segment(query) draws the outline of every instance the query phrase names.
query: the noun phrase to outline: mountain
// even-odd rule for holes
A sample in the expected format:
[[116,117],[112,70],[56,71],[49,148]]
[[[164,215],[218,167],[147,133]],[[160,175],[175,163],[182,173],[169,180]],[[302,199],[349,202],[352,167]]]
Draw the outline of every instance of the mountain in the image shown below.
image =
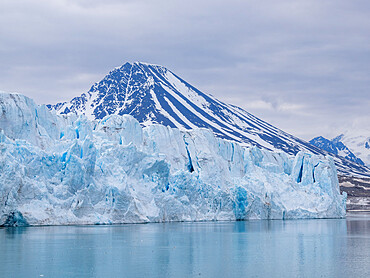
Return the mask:
[[336,139],[346,145],[358,158],[362,160],[367,167],[370,167],[370,131],[369,129],[365,129],[361,128],[363,129],[353,129],[349,130],[337,137],[336,138]]
[[305,141],[291,135],[271,125],[236,106],[224,103],[210,95],[203,93],[163,66],[136,62],[126,64],[111,71],[100,81],[94,84],[89,91],[67,102],[47,106],[50,110],[55,110],[60,114],[76,113],[85,115],[91,120],[98,120],[107,115],[120,115],[129,114],[138,120],[142,126],[148,126],[157,123],[185,130],[196,128],[208,128],[218,137],[240,143],[247,146],[254,145],[264,149],[275,151],[279,150],[289,154],[296,154],[301,150],[315,154],[329,155],[333,157],[339,171],[345,175],[370,176],[370,172],[368,168],[336,155],[327,152]]
[[356,163],[370,167],[370,130],[360,129],[352,129],[330,140],[320,136],[313,139],[309,142],[314,145],[327,151],[344,157]]
[[309,143],[322,149],[333,154],[341,156],[349,160],[361,165],[365,165],[363,161],[359,158],[345,145],[340,140],[342,137],[342,135],[330,140],[325,138],[321,136],[315,138],[309,141]]

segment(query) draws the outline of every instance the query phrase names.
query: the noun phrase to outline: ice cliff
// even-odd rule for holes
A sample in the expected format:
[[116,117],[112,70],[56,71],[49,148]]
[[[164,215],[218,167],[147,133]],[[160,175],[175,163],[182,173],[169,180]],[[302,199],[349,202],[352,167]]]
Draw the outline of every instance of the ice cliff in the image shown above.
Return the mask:
[[340,195],[336,171],[332,158],[300,152],[295,156],[280,152],[272,152],[254,147],[248,148],[242,147],[237,143],[218,138],[208,129],[181,130],[155,124],[144,128],[130,115],[109,115],[100,120],[90,121],[84,116],[59,116],[25,96],[0,92],[0,225],[10,226],[23,225],[96,224],[218,220],[321,218],[345,217],[346,195]]

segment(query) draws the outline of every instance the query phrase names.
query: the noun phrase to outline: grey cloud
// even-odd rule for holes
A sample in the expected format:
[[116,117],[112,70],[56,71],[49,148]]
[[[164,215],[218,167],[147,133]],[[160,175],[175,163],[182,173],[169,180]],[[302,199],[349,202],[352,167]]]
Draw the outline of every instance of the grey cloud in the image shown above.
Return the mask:
[[71,98],[85,91],[114,67],[129,61],[143,61],[164,65],[203,91],[214,95],[224,101],[240,105],[261,118],[293,134],[308,139],[316,135],[333,136],[359,123],[370,126],[369,98],[370,30],[369,4],[365,1],[221,1],[217,0],[197,1],[103,1],[99,0],[13,1],[2,0],[0,11],[0,90],[18,91],[31,97],[40,103],[53,103]]

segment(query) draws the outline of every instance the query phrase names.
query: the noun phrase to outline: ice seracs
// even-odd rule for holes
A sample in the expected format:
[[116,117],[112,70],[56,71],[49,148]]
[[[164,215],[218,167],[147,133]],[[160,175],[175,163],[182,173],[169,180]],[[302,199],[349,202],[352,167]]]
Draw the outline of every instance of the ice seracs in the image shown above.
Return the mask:
[[216,137],[211,130],[200,128],[184,130],[157,124],[143,127],[130,115],[106,115],[102,119],[90,121],[85,115],[59,116],[42,106],[38,106],[30,99],[21,95],[0,93],[0,225],[10,225],[107,224],[176,221],[320,218],[345,217],[346,195],[340,193],[335,167],[332,158],[301,152],[294,156],[281,152],[273,152],[255,147],[243,147],[238,143]]

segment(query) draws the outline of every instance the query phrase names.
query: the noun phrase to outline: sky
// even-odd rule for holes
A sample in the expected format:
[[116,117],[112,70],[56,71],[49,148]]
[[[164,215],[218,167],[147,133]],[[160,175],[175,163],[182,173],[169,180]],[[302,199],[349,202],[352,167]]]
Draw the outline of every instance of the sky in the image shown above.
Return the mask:
[[353,0],[300,1],[262,0],[256,1],[220,0],[166,0],[130,0],[126,1],[110,0],[0,0],[0,91],[17,92],[32,98],[39,104],[66,101],[89,90],[92,84],[102,79],[110,70],[127,62],[139,61],[163,65],[202,91],[212,95],[225,102],[240,106],[256,116],[306,141],[320,135],[331,138],[347,130],[370,129],[370,2]]

